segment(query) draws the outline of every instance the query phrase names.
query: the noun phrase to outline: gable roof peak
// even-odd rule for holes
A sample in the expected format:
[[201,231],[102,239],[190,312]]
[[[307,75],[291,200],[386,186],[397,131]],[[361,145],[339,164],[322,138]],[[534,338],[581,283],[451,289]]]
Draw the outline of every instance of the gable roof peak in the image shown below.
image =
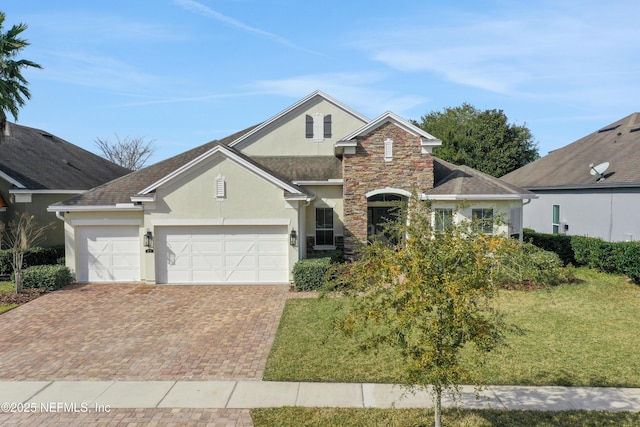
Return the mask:
[[249,132],[241,136],[235,140],[229,143],[229,147],[233,147],[248,139],[253,135],[261,131],[291,112],[310,102],[315,98],[319,97],[341,109],[365,123],[369,121],[367,117],[338,101],[320,90],[316,90],[269,119],[259,125]]
[[394,113],[390,111],[387,111],[360,128],[356,130],[342,139],[341,142],[353,140],[358,137],[364,136],[376,129],[389,122],[391,122],[405,131],[428,141],[429,145],[438,146],[442,144],[442,141]]

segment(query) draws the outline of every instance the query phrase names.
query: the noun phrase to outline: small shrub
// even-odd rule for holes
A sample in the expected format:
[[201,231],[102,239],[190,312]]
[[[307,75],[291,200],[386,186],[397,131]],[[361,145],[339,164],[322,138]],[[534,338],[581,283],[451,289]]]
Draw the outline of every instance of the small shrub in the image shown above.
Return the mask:
[[307,255],[307,259],[311,259],[326,258],[326,257],[330,258],[332,263],[338,263],[344,260],[343,252],[338,249],[334,249],[336,250],[324,251],[312,252]]
[[294,266],[293,273],[296,291],[315,291],[319,290],[323,287],[331,269],[332,262],[330,257],[324,257],[322,258],[311,258],[300,260]]
[[23,288],[38,288],[45,289],[48,291],[54,291],[70,284],[74,280],[68,267],[59,265],[41,265],[37,266],[29,267],[23,270]]
[[524,243],[520,244],[516,241],[510,240],[498,250],[496,255],[497,263],[493,271],[493,281],[499,286],[531,284],[541,286],[554,286],[573,279],[573,271],[571,267],[565,267],[556,253],[544,250],[530,243]]

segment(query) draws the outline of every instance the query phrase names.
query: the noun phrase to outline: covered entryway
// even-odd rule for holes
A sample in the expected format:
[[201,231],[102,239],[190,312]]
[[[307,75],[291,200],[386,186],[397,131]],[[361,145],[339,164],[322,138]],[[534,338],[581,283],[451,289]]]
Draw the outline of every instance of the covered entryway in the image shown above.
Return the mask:
[[287,226],[243,226],[177,226],[156,228],[156,249],[157,283],[180,283],[189,284],[193,283],[216,284],[248,284],[289,283],[288,244]]
[[389,240],[389,236],[385,232],[385,223],[396,220],[400,212],[402,202],[405,200],[402,196],[395,194],[382,193],[368,197],[367,202],[367,236],[369,241],[377,239]]
[[78,226],[76,229],[78,246],[77,251],[77,274],[76,281],[81,282],[131,282],[140,280],[140,247],[139,228],[135,226]]

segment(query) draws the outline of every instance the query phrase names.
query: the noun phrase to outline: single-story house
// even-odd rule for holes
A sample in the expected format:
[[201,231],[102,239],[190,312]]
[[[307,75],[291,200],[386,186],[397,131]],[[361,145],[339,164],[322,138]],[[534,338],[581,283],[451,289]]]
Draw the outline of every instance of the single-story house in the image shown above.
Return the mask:
[[628,241],[640,239],[640,222],[637,217],[640,207],[640,113],[633,113],[537,160],[502,177],[502,180],[533,192],[539,197],[524,206],[524,226],[545,233],[559,233],[597,237],[609,241]]
[[[459,167],[435,158],[431,153],[442,141],[389,111],[371,120],[320,91],[316,91],[262,123],[220,140],[213,141],[48,207],[63,218],[66,238],[66,261],[79,282],[142,281],[150,283],[209,283],[220,284],[289,283],[293,264],[311,252],[340,248],[348,255],[353,254],[357,246],[381,231],[381,225],[399,201],[406,201],[413,194],[432,201],[442,220],[454,214],[484,219],[489,233],[520,234],[522,201],[536,196],[531,193],[466,167]],[[500,215],[505,223],[494,221]]]
[[56,224],[55,229],[49,229],[41,246],[52,246],[64,243],[64,230],[54,213],[46,211],[48,206],[127,174],[131,171],[53,135],[45,131],[7,122],[9,134],[0,140],[0,222],[7,223],[17,218],[16,213],[27,212],[34,216],[39,225]]

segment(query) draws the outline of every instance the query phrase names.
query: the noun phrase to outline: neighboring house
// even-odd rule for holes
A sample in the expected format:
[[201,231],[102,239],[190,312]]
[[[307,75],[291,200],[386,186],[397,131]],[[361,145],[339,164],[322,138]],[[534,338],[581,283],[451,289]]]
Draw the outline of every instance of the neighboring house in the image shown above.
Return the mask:
[[[432,200],[440,219],[435,222],[442,226],[461,205],[458,214],[484,219],[487,232],[520,234],[522,201],[535,195],[468,168],[455,166],[434,158],[430,151],[442,142],[391,112],[371,120],[321,92],[314,92],[265,122],[219,141],[214,141],[118,179],[60,203],[52,205],[49,210],[64,216],[67,264],[76,274],[77,281],[144,281],[152,283],[289,283],[293,264],[311,252],[340,248],[351,256],[357,246],[381,231],[382,224],[399,201],[407,201],[412,194]],[[499,215],[506,221],[504,226],[494,221]]]
[[64,243],[64,230],[54,213],[47,212],[48,206],[129,173],[130,171],[44,131],[8,122],[9,134],[0,141],[0,221],[7,223],[17,218],[16,213],[27,212],[33,215],[40,226],[54,222],[57,226],[48,232],[41,246],[50,246]]
[[637,217],[640,210],[640,113],[634,113],[549,154],[542,158],[504,176],[502,180],[535,192],[538,198],[524,207],[524,226],[545,233],[560,233],[598,237],[608,241],[627,241],[640,239],[640,222]]

